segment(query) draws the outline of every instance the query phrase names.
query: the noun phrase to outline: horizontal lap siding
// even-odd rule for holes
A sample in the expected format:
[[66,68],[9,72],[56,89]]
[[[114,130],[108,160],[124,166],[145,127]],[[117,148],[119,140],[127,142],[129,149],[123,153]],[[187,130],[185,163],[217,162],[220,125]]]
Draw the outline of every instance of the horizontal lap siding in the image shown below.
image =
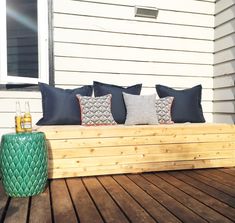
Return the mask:
[[[161,84],[170,86],[178,89],[182,89],[193,86],[201,83],[203,87],[202,103],[205,116],[208,122],[212,122],[213,78],[213,65],[214,13],[214,1],[206,1],[184,0],[172,1],[168,0],[152,1],[135,0],[123,1],[108,1],[104,0],[86,1],[79,1],[63,0],[54,2],[54,42],[55,64],[55,82],[58,86],[71,88],[77,85],[92,84],[93,80],[109,83],[126,86],[138,83],[143,83],[143,94],[155,93],[155,84]],[[151,19],[134,17],[134,6],[141,5],[159,8],[157,20]]]
[[214,87],[214,101],[213,106],[214,116],[214,122],[223,122],[234,123],[235,119],[235,109],[234,105],[235,101],[234,97],[235,93],[234,83],[235,77],[235,28],[235,0],[221,0],[216,2],[215,13],[215,40],[214,73],[214,81],[213,79]]
[[[58,1],[54,0],[53,5],[54,60],[55,64],[55,86],[65,88],[72,88],[92,83],[94,80],[109,83],[126,86],[138,83],[143,83],[143,94],[155,93],[155,84],[167,85],[178,89],[182,89],[199,84],[203,85],[202,104],[206,120],[212,123],[213,105],[213,70],[214,8],[215,0],[200,1],[192,0],[179,0],[175,1],[169,0],[95,0],[62,0]],[[12,91],[0,91],[0,106],[1,119],[0,126],[1,134],[13,130],[14,126],[15,100],[20,100],[24,111],[24,101],[29,100],[33,118],[34,125],[42,115],[41,98],[40,92]],[[159,9],[157,20],[151,19],[134,17],[134,9],[136,5],[155,7]]]

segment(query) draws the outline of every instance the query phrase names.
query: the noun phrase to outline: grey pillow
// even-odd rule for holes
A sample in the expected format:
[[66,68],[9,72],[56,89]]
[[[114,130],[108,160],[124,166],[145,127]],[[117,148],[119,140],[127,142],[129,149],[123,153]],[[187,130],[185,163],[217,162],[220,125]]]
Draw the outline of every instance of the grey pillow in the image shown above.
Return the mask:
[[129,125],[142,124],[158,124],[158,119],[156,111],[156,94],[150,95],[134,95],[123,93],[124,101],[126,106],[127,114],[125,124]]

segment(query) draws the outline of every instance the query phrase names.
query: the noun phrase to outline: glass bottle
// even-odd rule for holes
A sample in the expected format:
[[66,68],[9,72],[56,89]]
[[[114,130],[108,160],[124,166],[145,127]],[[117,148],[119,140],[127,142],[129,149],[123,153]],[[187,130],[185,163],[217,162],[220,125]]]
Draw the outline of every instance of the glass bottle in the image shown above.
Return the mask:
[[16,107],[15,122],[15,129],[16,133],[19,133],[24,132],[23,125],[23,118],[21,114],[20,103],[18,100],[16,103]]
[[27,102],[29,101],[25,102],[25,111],[23,119],[24,121],[24,131],[27,132],[32,132],[32,118],[30,112],[29,102]]

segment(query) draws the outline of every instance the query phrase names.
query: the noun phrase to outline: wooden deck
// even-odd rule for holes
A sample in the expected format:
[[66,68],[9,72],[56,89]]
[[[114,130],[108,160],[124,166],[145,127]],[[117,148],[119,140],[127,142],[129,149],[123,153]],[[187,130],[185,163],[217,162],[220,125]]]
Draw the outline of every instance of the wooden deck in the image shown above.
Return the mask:
[[56,222],[66,223],[81,222],[85,223],[106,222],[118,222],[122,223],[129,222],[145,223],[152,222],[185,222],[189,223],[212,222],[224,223],[229,222],[235,222],[235,168],[228,169],[215,169],[180,171],[151,173],[141,174],[105,176],[61,179],[51,180],[49,186],[45,192],[38,196],[27,198],[9,198],[4,194],[2,186],[0,189],[0,223],[14,223],[33,222],[37,223]]

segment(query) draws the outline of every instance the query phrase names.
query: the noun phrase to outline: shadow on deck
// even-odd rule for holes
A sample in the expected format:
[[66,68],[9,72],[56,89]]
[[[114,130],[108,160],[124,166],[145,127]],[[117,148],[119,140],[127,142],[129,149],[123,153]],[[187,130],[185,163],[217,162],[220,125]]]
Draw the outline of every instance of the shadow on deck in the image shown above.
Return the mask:
[[74,178],[67,179],[51,180],[45,192],[37,196],[28,198],[8,198],[4,193],[2,186],[0,186],[0,222],[20,223],[27,222],[49,223],[52,222],[71,223],[76,222],[90,223],[101,222],[119,222],[123,223],[128,222],[146,223],[151,222],[185,222],[189,223],[212,222],[235,222],[235,168],[228,169],[214,169],[182,171],[164,172],[140,174],[106,176]]

